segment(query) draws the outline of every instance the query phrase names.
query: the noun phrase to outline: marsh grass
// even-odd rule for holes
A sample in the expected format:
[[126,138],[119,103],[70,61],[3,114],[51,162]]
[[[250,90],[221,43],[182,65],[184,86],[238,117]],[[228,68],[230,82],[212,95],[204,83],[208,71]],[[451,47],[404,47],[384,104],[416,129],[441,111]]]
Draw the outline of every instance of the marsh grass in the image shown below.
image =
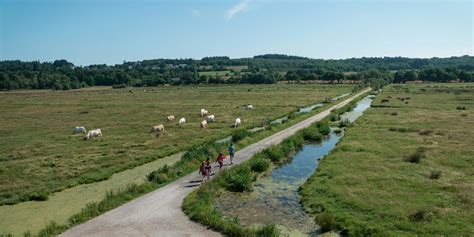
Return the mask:
[[415,152],[411,154],[406,156],[404,159],[406,161],[412,163],[420,163],[421,159],[426,157],[426,150],[428,150],[424,147],[419,147]]
[[442,171],[438,170],[432,170],[430,173],[429,178],[432,179],[439,179],[441,177]]
[[[275,117],[293,112],[297,106],[322,101],[327,96],[334,96],[350,91],[351,86],[320,85],[313,89],[303,85],[221,85],[210,86],[155,87],[147,90],[131,88],[115,89],[102,87],[68,91],[36,91],[0,92],[0,98],[2,110],[0,114],[2,141],[0,157],[0,179],[9,181],[0,184],[0,205],[17,203],[34,199],[43,201],[45,194],[37,198],[35,193],[42,192],[48,194],[81,184],[91,183],[107,179],[116,173],[186,150],[192,146],[231,135],[234,130],[231,126],[236,117],[242,117],[242,128],[266,122],[268,118]],[[75,126],[84,126],[88,129],[101,128],[104,136],[86,141],[82,140],[83,135],[72,135],[71,129]],[[217,116],[217,120],[205,131],[198,128],[201,118],[196,114],[204,107]],[[147,134],[150,126],[163,123],[167,132],[158,137]],[[179,117],[186,117],[187,123],[181,127],[166,121],[166,116],[172,114]],[[256,108],[250,112],[242,107],[235,109],[236,105],[253,104]]]
[[260,157],[255,159],[250,163],[251,170],[257,172],[259,173],[264,172],[270,167],[270,164],[268,160],[264,158]]
[[[468,107],[474,100],[474,87],[470,84],[448,83],[450,84],[414,85],[400,85],[400,88],[409,87],[410,93],[395,89],[394,85],[387,86],[378,97],[384,98],[389,96],[411,97],[408,106],[397,100],[391,102],[397,107],[398,117],[389,114],[393,107],[380,107],[374,106],[365,111],[363,116],[351,127],[345,131],[345,136],[334,149],[320,162],[316,172],[307,181],[300,190],[302,204],[307,212],[316,219],[322,212],[327,212],[334,216],[336,223],[336,230],[343,236],[474,236],[472,213],[473,205],[472,192],[473,182],[471,161],[474,156],[471,144],[474,144],[473,125],[469,119],[474,111],[469,110],[457,111],[455,106]],[[452,93],[443,93],[450,88],[465,87],[469,87],[459,95]],[[404,161],[403,157],[411,157],[421,164],[414,165]],[[434,130],[433,136],[423,135],[425,130]],[[443,86],[442,92],[434,91]],[[363,152],[355,149],[364,147]],[[467,114],[466,118],[458,114]],[[425,148],[430,150],[422,152]]]
[[[225,148],[223,144],[218,144],[214,142],[207,142],[200,145],[196,145],[187,150],[180,160],[171,166],[166,165],[145,175],[148,182],[138,185],[132,185],[120,190],[109,191],[104,199],[99,202],[95,202],[89,203],[78,213],[69,218],[68,223],[61,225],[53,223],[42,229],[41,232],[54,234],[44,236],[50,236],[58,234],[71,227],[84,222],[120,205],[144,194],[154,190],[184,175],[197,169],[201,161],[209,157],[214,157]],[[241,147],[250,144],[276,132],[312,115],[311,113],[298,115],[298,119],[290,120],[286,125],[272,125],[270,129],[266,129],[256,133],[252,133],[236,145]],[[288,158],[293,151],[302,147],[304,141],[302,131],[289,138],[285,139],[279,146],[283,154]],[[260,236],[257,232],[260,228],[250,230],[244,229],[234,223],[225,227],[221,232],[228,233],[232,236]],[[248,178],[250,176],[243,176],[235,181],[239,187],[234,190],[251,190],[251,185],[248,184]],[[206,221],[213,220],[209,223],[220,223],[220,214],[214,210],[210,213],[207,213]],[[278,231],[275,227],[262,226],[262,231],[258,233],[267,235],[269,230],[273,229],[276,237]],[[325,123],[319,123],[316,125],[320,130],[320,132],[325,133],[329,126]],[[224,178],[216,178],[217,186],[224,188],[227,184]],[[254,159],[260,159],[269,160],[271,159],[262,152],[255,154]],[[251,173],[253,177],[252,182],[255,181],[256,174]],[[220,177],[225,177],[225,169]],[[258,173],[258,167],[257,170],[252,170]],[[263,167],[267,166],[263,163]]]

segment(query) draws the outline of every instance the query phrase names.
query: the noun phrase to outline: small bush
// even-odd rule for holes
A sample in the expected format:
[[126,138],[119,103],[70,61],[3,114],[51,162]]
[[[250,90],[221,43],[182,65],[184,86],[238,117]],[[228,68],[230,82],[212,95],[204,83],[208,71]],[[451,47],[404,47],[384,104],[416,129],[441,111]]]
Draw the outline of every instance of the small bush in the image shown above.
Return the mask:
[[252,161],[250,165],[252,170],[256,172],[262,172],[266,171],[269,167],[270,166],[269,161],[263,158],[257,158]]
[[55,236],[59,234],[64,231],[67,227],[63,225],[60,225],[56,223],[54,221],[49,224],[43,229],[38,233],[38,237],[44,237]]
[[237,131],[232,135],[232,140],[233,142],[237,142],[249,136],[251,133],[245,129],[241,129]]
[[319,128],[313,127],[311,127],[304,130],[303,131],[303,136],[304,140],[315,142],[320,142],[322,139],[323,138],[321,134],[318,129]]
[[334,133],[339,134],[341,134],[343,130],[341,129],[336,129],[335,128]]
[[430,179],[438,179],[442,176],[441,175],[442,172],[438,170],[432,170],[430,174]]
[[280,230],[273,224],[269,224],[271,225],[266,225],[261,227],[256,231],[256,235],[260,237],[276,237],[280,236]]
[[419,210],[418,210],[414,213],[409,216],[409,220],[412,222],[430,221],[433,219],[434,215],[434,213],[425,209],[421,209]]
[[49,194],[43,191],[38,191],[40,192],[36,192],[29,194],[28,199],[30,201],[44,201],[48,200],[49,196]]
[[398,127],[400,128],[395,127],[391,127],[387,130],[397,132],[403,132],[401,133],[408,132],[413,132],[418,131],[410,128]]
[[425,157],[425,153],[426,149],[422,147],[421,147],[417,149],[416,152],[410,155],[406,156],[404,160],[411,163],[419,163],[421,159]]
[[391,112],[390,115],[395,116],[399,115],[398,114],[398,112]]
[[458,110],[466,110],[466,107],[464,106],[459,106],[455,108]]
[[463,117],[467,117],[469,115],[465,114],[461,114],[460,116]]
[[113,90],[114,89],[118,89],[125,88],[128,86],[125,84],[114,84],[116,85],[112,85]]
[[319,123],[318,122],[317,127],[319,131],[322,135],[329,135],[331,131],[331,129],[328,123]]
[[252,182],[253,182],[255,178],[253,173],[248,165],[241,165],[235,167],[224,173],[224,178],[226,182],[226,186],[227,190],[234,192],[238,192],[251,191],[252,189]]
[[334,216],[326,211],[317,216],[316,221],[316,223],[320,226],[322,231],[326,232],[334,230],[336,227],[336,221]]
[[348,119],[344,119],[346,120],[341,120],[339,123],[338,127],[342,128],[344,127],[348,127],[352,124],[351,123]]
[[263,151],[263,154],[273,162],[276,163],[282,161],[285,156],[281,150],[275,147],[271,147]]
[[433,131],[431,130],[423,130],[419,132],[419,135],[429,135],[433,133]]

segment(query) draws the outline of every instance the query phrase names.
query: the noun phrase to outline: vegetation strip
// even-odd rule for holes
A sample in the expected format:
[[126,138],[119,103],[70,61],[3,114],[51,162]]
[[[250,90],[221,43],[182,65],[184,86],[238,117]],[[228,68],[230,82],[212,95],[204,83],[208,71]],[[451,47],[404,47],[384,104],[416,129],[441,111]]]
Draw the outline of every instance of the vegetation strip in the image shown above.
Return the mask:
[[[199,162],[210,156],[215,156],[219,150],[223,150],[223,144],[217,144],[214,142],[208,142],[202,145],[194,147],[185,153],[182,160],[172,166],[164,167],[147,175],[149,182],[139,185],[131,185],[121,190],[113,191],[109,192],[105,199],[98,203],[93,203],[89,204],[79,213],[69,218],[68,224],[62,225],[52,222],[45,228],[40,231],[39,236],[47,236],[56,235],[71,227],[84,222],[105,212],[121,205],[135,198],[165,185],[197,169]],[[290,126],[313,115],[321,110],[326,109],[326,106],[317,108],[309,113],[305,113],[294,116],[294,119],[290,120],[285,124],[268,126],[268,129],[254,133],[248,134],[247,137],[236,144],[239,147],[243,147]]]

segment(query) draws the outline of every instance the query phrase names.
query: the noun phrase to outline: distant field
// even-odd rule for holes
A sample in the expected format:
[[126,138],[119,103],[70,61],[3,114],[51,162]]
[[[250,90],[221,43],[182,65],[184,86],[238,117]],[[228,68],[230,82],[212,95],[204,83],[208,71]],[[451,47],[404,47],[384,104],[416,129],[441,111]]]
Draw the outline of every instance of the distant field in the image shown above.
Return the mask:
[[[87,183],[105,179],[115,172],[130,168],[180,151],[209,139],[224,137],[233,131],[231,125],[236,117],[241,117],[245,127],[264,122],[279,115],[287,113],[300,106],[322,101],[327,96],[336,96],[350,91],[352,86],[298,85],[235,85],[229,86],[169,87],[132,89],[133,93],[126,89],[115,90],[103,88],[73,91],[25,91],[0,93],[0,120],[2,124],[0,128],[0,181],[0,190],[1,204],[12,203],[46,192],[56,191],[82,183]],[[104,136],[87,141],[82,141],[82,135],[72,135],[73,126],[84,126],[88,129],[101,128]],[[199,123],[202,119],[198,114],[201,108],[205,108],[216,115],[216,123],[211,124],[206,131],[199,128]],[[164,123],[167,132],[158,138],[148,134],[149,126]],[[186,117],[188,123],[182,128],[176,126],[176,122],[168,123],[165,117],[172,114],[177,118]],[[249,112],[244,109],[244,104],[253,104],[255,109]]]
[[[323,159],[317,171],[302,188],[302,203],[309,212],[335,227],[347,230],[349,235],[366,235],[377,233],[383,236],[474,236],[474,142],[474,84],[421,84],[419,85],[393,85],[386,87],[373,103],[375,107],[368,109],[365,113],[348,132],[332,153]],[[411,97],[403,102],[396,97]],[[386,98],[388,102],[380,103]]]
[[227,74],[232,75],[232,72],[230,71],[201,71],[203,72],[198,72],[199,76],[205,75],[206,76],[226,76]]

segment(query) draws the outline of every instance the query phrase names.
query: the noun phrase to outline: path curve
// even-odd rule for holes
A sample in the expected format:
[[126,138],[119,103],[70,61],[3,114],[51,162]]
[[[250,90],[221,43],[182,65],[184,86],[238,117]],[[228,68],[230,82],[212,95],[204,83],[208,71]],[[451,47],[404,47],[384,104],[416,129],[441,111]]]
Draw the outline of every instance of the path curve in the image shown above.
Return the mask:
[[[87,236],[160,236],[220,236],[222,235],[209,229],[204,226],[192,221],[182,212],[181,207],[183,200],[187,195],[198,187],[200,178],[197,172],[193,173],[183,177],[167,185],[120,206],[82,224],[72,228],[60,235],[64,237]],[[330,114],[331,110],[337,109],[342,107],[361,95],[369,91],[370,87],[351,97],[313,116],[244,148],[235,154],[235,163],[239,164],[251,158],[254,154],[280,142],[296,133],[298,131],[309,126],[313,123],[321,120]]]

